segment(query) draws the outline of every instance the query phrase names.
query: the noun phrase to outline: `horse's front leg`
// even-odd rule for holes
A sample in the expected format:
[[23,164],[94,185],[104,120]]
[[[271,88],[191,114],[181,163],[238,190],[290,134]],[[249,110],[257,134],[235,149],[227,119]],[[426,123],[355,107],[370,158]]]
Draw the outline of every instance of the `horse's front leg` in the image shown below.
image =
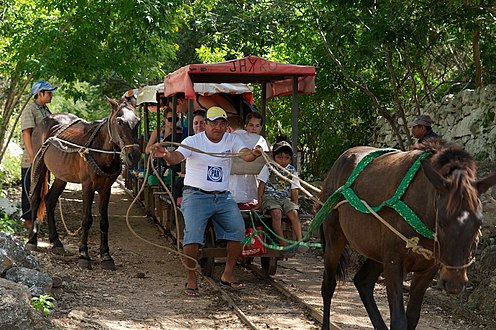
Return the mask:
[[390,330],[407,330],[407,322],[403,298],[403,265],[399,258],[389,258],[385,257],[383,266],[384,268],[384,275],[390,312]]
[[55,211],[57,202],[60,196],[64,190],[66,186],[66,182],[56,178],[53,183],[46,196],[45,200],[46,206],[47,218],[49,237],[50,243],[52,243],[52,251],[60,253],[64,253],[64,248],[62,242],[60,241],[56,227],[55,216]]
[[99,198],[100,226],[101,236],[100,247],[101,265],[103,269],[112,270],[116,269],[114,261],[110,254],[108,242],[109,221],[108,218],[108,207],[110,199],[111,191],[111,183],[108,187],[98,190]]
[[409,298],[407,308],[407,312],[408,330],[415,330],[420,318],[421,307],[425,293],[425,292],[431,283],[438,270],[437,266],[434,266],[422,272],[418,272],[414,273],[410,287]]
[[82,232],[81,239],[79,247],[79,264],[81,268],[87,269],[91,269],[91,259],[89,255],[88,246],[88,239],[89,231],[91,227],[93,222],[92,211],[92,206],[94,199],[95,192],[92,187],[91,183],[89,184],[82,184],[83,212],[84,213],[82,223]]

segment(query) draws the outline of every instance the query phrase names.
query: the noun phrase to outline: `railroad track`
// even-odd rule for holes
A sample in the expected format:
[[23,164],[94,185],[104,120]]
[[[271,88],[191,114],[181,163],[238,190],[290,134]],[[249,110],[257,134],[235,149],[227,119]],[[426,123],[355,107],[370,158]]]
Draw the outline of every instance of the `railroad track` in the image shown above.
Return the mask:
[[[217,281],[209,277],[203,277],[215,291],[219,292],[228,305],[243,323],[251,329],[256,330],[278,328],[319,329],[321,328],[323,316],[321,312],[305,302],[305,301],[289,290],[283,285],[271,278],[267,278],[262,270],[254,264],[249,264],[248,268],[257,279],[257,288],[251,292],[249,287],[244,290],[233,290],[220,285]],[[332,330],[342,330],[338,326],[331,324]]]

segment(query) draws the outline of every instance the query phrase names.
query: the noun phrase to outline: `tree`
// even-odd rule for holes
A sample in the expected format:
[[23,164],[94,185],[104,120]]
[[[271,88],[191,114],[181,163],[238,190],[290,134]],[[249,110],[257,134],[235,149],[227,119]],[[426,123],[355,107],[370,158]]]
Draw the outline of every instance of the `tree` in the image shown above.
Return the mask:
[[[0,25],[0,84],[5,96],[0,102],[2,109],[2,116],[0,120],[0,146],[6,146],[7,131],[13,132],[20,113],[31,98],[30,85],[35,80],[41,78],[67,82],[66,86],[75,98],[82,97],[74,86],[76,82],[81,81],[102,85],[114,81],[127,82],[129,88],[136,85],[140,82],[155,81],[164,77],[162,68],[166,62],[174,58],[176,46],[174,40],[178,19],[174,12],[183,2],[176,0],[166,2],[150,0],[137,2],[118,0],[5,0]],[[122,95],[125,85],[121,83],[121,90],[112,92]],[[0,155],[1,160],[6,149],[2,148]]]

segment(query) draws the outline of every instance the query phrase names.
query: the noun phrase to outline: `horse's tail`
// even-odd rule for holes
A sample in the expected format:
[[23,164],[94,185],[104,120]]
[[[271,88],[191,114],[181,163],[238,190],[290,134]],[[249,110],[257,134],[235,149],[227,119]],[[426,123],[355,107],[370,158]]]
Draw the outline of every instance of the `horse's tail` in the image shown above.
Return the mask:
[[43,155],[37,154],[33,162],[31,173],[31,181],[30,202],[33,213],[35,212],[36,220],[43,221],[44,215],[46,209],[45,198],[49,188],[49,179],[50,173],[47,168],[45,164],[43,159]]
[[40,199],[40,203],[37,212],[37,219],[40,219],[40,222],[42,222],[44,217],[44,215],[46,208],[45,197],[47,194],[49,187],[49,180],[50,172],[46,170],[44,177],[39,179],[43,180],[39,183],[41,184]]
[[[345,282],[347,277],[348,263],[349,263],[350,255],[349,251],[348,246],[346,246],[341,255],[336,270],[336,280],[340,282]],[[324,252],[325,250],[326,242],[325,237],[324,230],[323,232],[323,227],[321,224],[320,229],[321,244],[322,246]]]

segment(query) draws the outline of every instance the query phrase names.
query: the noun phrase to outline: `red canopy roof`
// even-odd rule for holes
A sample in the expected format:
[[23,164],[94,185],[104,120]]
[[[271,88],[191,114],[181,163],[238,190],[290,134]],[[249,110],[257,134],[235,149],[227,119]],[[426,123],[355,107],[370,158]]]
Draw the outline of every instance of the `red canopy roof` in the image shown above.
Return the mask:
[[298,92],[305,94],[313,93],[315,90],[315,67],[311,66],[287,64],[270,61],[256,56],[249,56],[244,58],[223,62],[207,64],[191,64],[183,67],[168,75],[164,78],[165,90],[165,96],[170,96],[179,93],[185,93],[186,98],[190,99],[194,99],[196,94],[192,85],[195,83],[267,83],[267,98],[278,96],[292,94],[293,77],[298,76]]

